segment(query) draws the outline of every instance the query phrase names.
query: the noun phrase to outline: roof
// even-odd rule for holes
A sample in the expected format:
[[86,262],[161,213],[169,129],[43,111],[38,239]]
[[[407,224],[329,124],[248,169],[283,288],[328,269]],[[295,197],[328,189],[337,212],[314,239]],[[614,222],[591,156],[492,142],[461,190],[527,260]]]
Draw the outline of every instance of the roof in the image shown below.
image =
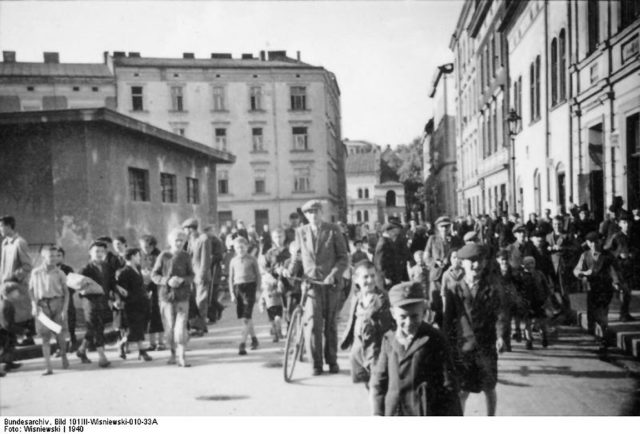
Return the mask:
[[357,174],[376,173],[378,169],[376,163],[378,159],[376,152],[368,152],[366,153],[362,153],[350,154],[347,156],[345,173],[350,174]]
[[10,62],[9,62],[0,62],[0,76],[27,76],[68,77],[70,76],[77,77],[113,78],[113,74],[105,64],[65,63]]
[[324,67],[315,66],[293,59],[280,57],[276,60],[244,59],[195,59],[173,58],[135,57],[113,57],[114,66],[121,67],[164,67],[187,68],[218,68],[223,69],[227,68],[240,69],[244,68],[251,69],[267,69],[271,68],[302,69],[313,69],[324,70]]
[[106,108],[91,108],[87,109],[69,109],[44,111],[10,112],[0,113],[0,125],[33,124],[38,124],[72,122],[101,122],[117,126],[133,132],[139,133],[187,150],[198,153],[212,159],[216,163],[233,163],[236,159],[235,155],[214,149],[201,143],[190,140],[184,137],[124,115]]

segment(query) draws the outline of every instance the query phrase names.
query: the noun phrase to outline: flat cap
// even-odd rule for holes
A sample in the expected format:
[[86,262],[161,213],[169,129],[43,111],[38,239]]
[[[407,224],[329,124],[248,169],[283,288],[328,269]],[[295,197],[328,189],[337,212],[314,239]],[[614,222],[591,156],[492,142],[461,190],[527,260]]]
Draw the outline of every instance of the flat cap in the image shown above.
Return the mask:
[[322,202],[319,200],[311,200],[307,202],[302,206],[302,212],[307,212],[311,210],[315,210],[322,209]]
[[464,234],[463,240],[465,243],[468,242],[476,242],[480,239],[478,239],[478,235],[476,231],[470,231]]
[[518,223],[516,224],[515,224],[512,230],[513,233],[521,232],[525,232],[525,227],[523,224],[519,223]]
[[470,243],[459,249],[457,253],[458,259],[465,260],[475,260],[487,256],[487,251],[486,247],[482,244],[476,243]]
[[447,216],[442,216],[438,218],[435,223],[436,226],[445,225],[451,225],[451,221],[449,217]]
[[422,285],[417,282],[403,282],[392,287],[389,291],[388,295],[391,306],[398,307],[410,304],[419,303],[424,303],[425,299],[424,298]]
[[402,229],[402,226],[398,223],[395,221],[390,221],[383,225],[382,230],[384,231],[388,231],[394,229]]
[[182,223],[181,227],[184,228],[198,228],[198,221],[194,218],[188,218]]
[[588,241],[595,242],[599,240],[600,238],[599,234],[597,232],[593,231],[589,232],[585,237],[585,239]]

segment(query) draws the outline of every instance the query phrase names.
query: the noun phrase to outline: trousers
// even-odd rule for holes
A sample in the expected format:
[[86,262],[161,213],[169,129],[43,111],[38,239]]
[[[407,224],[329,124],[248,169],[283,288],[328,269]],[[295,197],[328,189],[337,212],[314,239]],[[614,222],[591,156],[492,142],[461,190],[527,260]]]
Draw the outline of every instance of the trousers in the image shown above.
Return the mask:
[[201,331],[207,331],[208,314],[209,309],[210,289],[210,282],[200,282],[198,283],[194,283],[195,293],[195,301],[197,309],[197,319],[194,323],[198,325],[195,327]]
[[82,302],[82,307],[86,324],[86,331],[84,339],[88,344],[94,344],[96,348],[103,347],[105,343],[104,334],[104,319],[105,311],[108,311],[106,299],[103,295],[99,294],[97,295],[89,295],[81,298]]
[[305,328],[305,340],[307,344],[307,349],[312,358],[314,368],[322,369],[323,363],[323,354],[325,363],[332,365],[337,364],[337,349],[338,345],[337,328],[337,312],[339,293],[337,286],[321,286],[312,284],[308,292],[307,300],[304,307]]
[[170,349],[175,350],[176,345],[186,345],[188,335],[187,330],[187,326],[189,310],[189,300],[171,302],[160,300],[160,308],[165,336],[165,340]]

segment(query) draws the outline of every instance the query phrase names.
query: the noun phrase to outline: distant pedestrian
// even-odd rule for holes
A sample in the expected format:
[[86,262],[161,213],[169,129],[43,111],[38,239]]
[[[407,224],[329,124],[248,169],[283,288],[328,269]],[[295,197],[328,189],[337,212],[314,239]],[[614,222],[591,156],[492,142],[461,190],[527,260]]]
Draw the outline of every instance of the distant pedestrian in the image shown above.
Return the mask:
[[[69,301],[69,293],[66,283],[66,275],[56,266],[58,251],[57,246],[49,246],[42,249],[41,254],[43,261],[42,265],[33,270],[30,282],[29,289],[32,302],[32,313],[36,321],[36,329],[42,340],[42,351],[45,362],[46,369],[43,375],[52,375],[50,341],[51,337],[55,337],[61,352],[62,368],[67,369],[69,365],[66,353],[67,313]],[[59,332],[53,331],[47,323],[42,323],[42,316],[61,327]]]
[[401,235],[402,228],[400,224],[390,221],[382,227],[382,235],[379,240],[375,250],[374,261],[379,280],[377,286],[388,291],[393,285],[403,282],[403,273],[406,273],[406,262],[403,262],[397,241]]
[[419,283],[423,286],[424,296],[425,300],[429,300],[429,270],[424,261],[424,253],[421,249],[414,252],[414,257],[415,265],[409,268],[408,272],[409,276],[409,280],[413,282]]
[[251,349],[254,350],[258,348],[259,344],[255,332],[252,319],[253,308],[256,301],[257,289],[261,287],[261,272],[257,261],[254,256],[249,254],[249,242],[243,237],[237,237],[233,242],[236,255],[231,261],[229,267],[229,289],[231,296],[231,301],[236,303],[237,318],[242,320],[243,325],[239,347],[239,355],[246,355],[246,340],[249,335],[251,338]]
[[166,341],[172,354],[166,364],[176,364],[180,367],[187,367],[191,366],[186,360],[186,347],[188,340],[187,324],[189,315],[189,299],[194,276],[191,258],[183,249],[187,236],[181,229],[174,229],[169,234],[168,240],[170,247],[160,253],[153,268],[151,276],[153,281],[159,288],[160,309],[162,317]]
[[127,341],[136,343],[138,351],[138,359],[142,359],[145,361],[151,361],[152,359],[143,347],[144,337],[149,314],[149,301],[148,294],[144,286],[144,280],[141,270],[141,251],[137,248],[128,248],[125,252],[124,257],[126,264],[117,274],[117,284],[127,292],[124,294],[125,306],[125,311],[128,323],[128,330]]
[[7,371],[17,369],[22,365],[14,361],[15,357],[15,349],[18,335],[24,333],[24,328],[15,322],[15,309],[14,302],[20,298],[18,285],[14,283],[3,285],[0,294],[0,377],[5,376]]
[[[67,348],[67,353],[76,351],[77,347],[76,327],[77,321],[76,308],[73,301],[74,290],[67,286],[67,290],[69,291],[69,300],[67,312],[67,323],[70,340],[69,348]],[[62,247],[58,246],[57,250],[56,265],[66,276],[74,272],[73,268],[65,263],[65,252]],[[56,357],[61,356],[61,349],[59,348],[56,352]]]
[[271,327],[270,332],[273,338],[273,342],[276,343],[283,337],[282,332],[283,302],[283,297],[282,284],[270,274],[265,274],[261,281],[262,289],[260,297],[260,311],[263,312],[266,310]]
[[531,256],[526,256],[523,260],[523,267],[520,278],[522,295],[526,304],[525,329],[526,349],[529,350],[533,349],[533,334],[532,336],[533,323],[535,322],[540,329],[542,334],[542,346],[546,348],[548,345],[548,328],[547,315],[545,311],[545,304],[552,294],[552,290],[547,276],[541,271],[537,269],[537,263],[535,258]]
[[369,260],[367,253],[362,250],[363,244],[361,239],[356,239],[353,243],[354,247],[354,251],[351,255],[351,264],[355,266],[355,265],[364,260]]
[[[635,321],[634,317],[630,315],[630,305],[632,288],[636,285],[636,275],[638,271],[636,268],[639,264],[638,258],[640,254],[640,245],[633,244],[630,225],[631,217],[628,213],[621,213],[618,219],[619,230],[613,237],[611,241],[609,250],[614,259],[614,263],[619,277],[620,285],[620,297],[621,303],[619,313],[619,319],[624,322]],[[634,231],[639,228],[633,228]]]
[[147,327],[147,331],[149,338],[149,350],[153,351],[157,350],[161,351],[166,349],[164,342],[164,329],[162,323],[162,317],[160,311],[160,304],[158,292],[158,286],[152,281],[152,271],[156,261],[161,252],[157,247],[157,239],[151,235],[143,235],[139,240],[139,244],[141,251],[141,272],[143,280],[149,299],[149,319]]
[[90,345],[95,347],[99,356],[99,367],[107,368],[110,364],[105,355],[104,348],[105,343],[104,332],[104,323],[105,311],[110,310],[106,300],[113,300],[116,289],[115,276],[110,265],[106,262],[107,246],[104,242],[96,241],[91,243],[89,251],[90,261],[79,273],[90,278],[102,288],[102,293],[88,293],[83,289],[79,290],[86,327],[85,336],[76,354],[81,359],[82,363],[91,363],[86,354],[87,350]]
[[189,218],[182,223],[182,227],[186,232],[188,236],[188,241],[187,250],[192,260],[192,268],[195,274],[193,285],[194,288],[193,295],[197,309],[191,316],[195,318],[193,336],[201,336],[208,332],[207,321],[208,323],[209,295],[212,275],[211,274],[211,245],[206,234],[198,232],[198,221],[193,218]]

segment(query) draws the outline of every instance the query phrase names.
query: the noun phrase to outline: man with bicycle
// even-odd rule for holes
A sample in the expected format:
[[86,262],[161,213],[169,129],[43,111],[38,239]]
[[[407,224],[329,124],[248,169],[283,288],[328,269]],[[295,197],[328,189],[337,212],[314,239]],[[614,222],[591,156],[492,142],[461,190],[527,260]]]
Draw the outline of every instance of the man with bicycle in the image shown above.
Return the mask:
[[348,251],[344,239],[338,226],[323,221],[322,204],[319,200],[311,200],[303,205],[302,210],[309,223],[296,229],[296,241],[297,251],[289,269],[285,271],[285,276],[289,277],[296,266],[302,265],[305,277],[323,284],[311,283],[308,290],[308,301],[304,307],[304,311],[306,319],[305,340],[308,344],[313,362],[313,376],[321,375],[323,371],[323,359],[329,366],[329,373],[338,373],[337,352],[338,341],[337,332],[337,316],[340,279],[348,265]]

